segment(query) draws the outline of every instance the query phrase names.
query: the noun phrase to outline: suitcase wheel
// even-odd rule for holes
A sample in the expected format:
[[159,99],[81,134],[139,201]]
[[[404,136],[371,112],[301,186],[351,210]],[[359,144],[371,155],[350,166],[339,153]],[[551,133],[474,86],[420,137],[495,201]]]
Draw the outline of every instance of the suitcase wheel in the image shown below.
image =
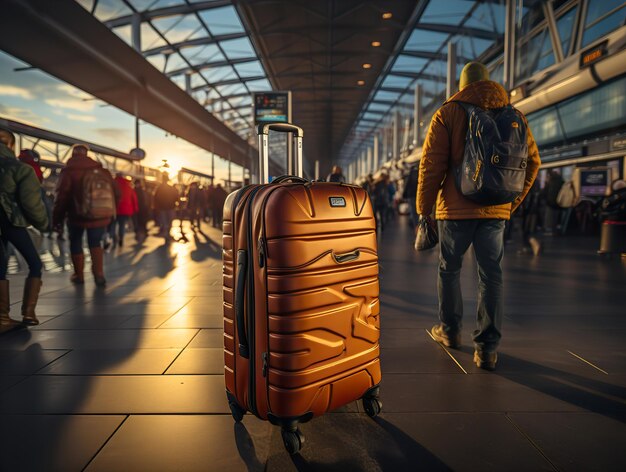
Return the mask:
[[238,423],[241,422],[245,414],[245,410],[239,406],[236,402],[230,401],[229,405],[233,419]]
[[362,400],[364,409],[367,415],[372,418],[376,417],[381,412],[382,406],[382,402],[378,398],[372,397],[364,397]]
[[297,429],[293,431],[282,429],[282,438],[286,449],[291,455],[295,454],[299,452],[304,442],[304,436],[301,431]]

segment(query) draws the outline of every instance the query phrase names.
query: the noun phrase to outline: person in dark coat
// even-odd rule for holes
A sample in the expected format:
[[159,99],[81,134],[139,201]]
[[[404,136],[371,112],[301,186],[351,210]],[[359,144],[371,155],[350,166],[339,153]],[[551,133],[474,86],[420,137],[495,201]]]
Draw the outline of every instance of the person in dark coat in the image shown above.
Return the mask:
[[137,199],[137,211],[134,216],[135,237],[138,243],[144,241],[147,235],[147,224],[149,219],[150,209],[150,201],[148,193],[146,191],[142,180],[136,179],[134,183],[134,188]]
[[40,183],[32,167],[19,161],[14,154],[15,138],[11,132],[0,129],[0,334],[22,325],[9,317],[10,302],[9,282],[6,277],[8,265],[8,246],[10,242],[24,257],[29,267],[29,272],[24,287],[22,307],[23,324],[34,325],[39,324],[35,311],[42,282],[42,262],[26,228],[31,225],[43,232],[48,226],[47,212],[41,197]]
[[212,194],[213,220],[213,227],[221,228],[223,217],[223,209],[225,201],[227,196],[227,192],[222,188],[221,184],[217,184]]
[[74,273],[71,277],[72,283],[80,285],[84,283],[84,270],[85,258],[82,245],[83,236],[86,231],[92,266],[92,272],[97,286],[101,287],[106,285],[106,280],[104,276],[104,250],[102,246],[102,239],[107,227],[111,223],[112,217],[90,218],[82,215],[79,205],[85,204],[76,198],[83,195],[83,180],[88,173],[97,169],[109,183],[110,199],[114,208],[111,214],[115,215],[116,196],[114,192],[114,183],[111,174],[99,163],[88,156],[89,146],[80,144],[73,146],[72,155],[65,167],[61,172],[57,187],[53,211],[53,229],[62,235],[64,222],[67,217],[68,225],[71,257],[74,268]]
[[159,235],[163,236],[168,242],[171,238],[170,233],[173,220],[175,219],[177,206],[180,197],[178,191],[174,187],[169,184],[169,177],[166,172],[162,174],[162,182],[156,190],[154,195],[153,202],[154,208],[157,212],[159,221],[160,231]]
[[335,165],[332,169],[331,173],[328,175],[326,180],[327,182],[344,183],[346,182],[345,176],[343,175],[342,170],[340,166]]

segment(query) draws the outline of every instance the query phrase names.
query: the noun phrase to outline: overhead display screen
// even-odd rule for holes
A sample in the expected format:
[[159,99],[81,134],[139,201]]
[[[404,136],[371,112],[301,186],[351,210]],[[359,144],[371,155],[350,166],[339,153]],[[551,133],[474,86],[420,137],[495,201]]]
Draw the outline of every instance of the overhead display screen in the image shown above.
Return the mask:
[[260,93],[254,93],[254,108],[255,124],[274,122],[289,122],[290,112],[290,92],[262,92]]

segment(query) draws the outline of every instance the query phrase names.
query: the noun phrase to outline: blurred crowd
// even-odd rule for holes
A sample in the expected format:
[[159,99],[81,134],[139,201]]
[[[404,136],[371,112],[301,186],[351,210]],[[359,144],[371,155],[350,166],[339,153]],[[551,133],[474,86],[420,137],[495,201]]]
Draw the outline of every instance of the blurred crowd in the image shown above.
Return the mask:
[[[104,266],[105,252],[125,246],[127,230],[132,230],[136,242],[140,247],[148,236],[162,237],[167,243],[174,240],[173,234],[179,235],[178,240],[187,241],[182,229],[184,221],[189,221],[192,231],[200,231],[203,221],[218,229],[222,227],[223,208],[228,192],[219,184],[202,186],[197,180],[186,185],[170,183],[170,176],[163,172],[160,183],[119,173],[114,176],[91,156],[88,145],[78,144],[72,147],[71,156],[53,179],[44,179],[39,152],[32,149],[23,149],[15,156],[15,136],[9,131],[0,129],[0,333],[27,325],[37,325],[38,321],[35,311],[42,282],[42,260],[27,228],[32,227],[52,239],[55,233],[60,241],[68,239],[73,271],[70,281],[78,286],[85,283],[85,254],[82,246],[87,243],[94,283],[100,288],[106,285]],[[21,322],[10,317],[9,283],[7,276],[9,257],[13,251],[19,252],[27,263],[29,270],[24,287]],[[180,226],[180,231],[172,231],[176,220]]]

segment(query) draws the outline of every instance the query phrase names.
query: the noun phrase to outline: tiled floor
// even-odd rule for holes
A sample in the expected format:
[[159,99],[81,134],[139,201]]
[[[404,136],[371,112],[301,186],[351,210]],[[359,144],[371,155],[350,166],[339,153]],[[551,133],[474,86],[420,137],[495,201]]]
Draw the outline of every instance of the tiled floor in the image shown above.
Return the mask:
[[[476,301],[475,265],[468,253],[462,281],[466,302],[462,349],[448,351],[434,342],[426,332],[436,321],[436,251],[414,254],[405,220],[400,220],[381,237],[380,260],[381,264],[383,412],[375,421],[368,418],[357,403],[301,426],[307,440],[300,456],[290,457],[283,449],[279,429],[248,415],[242,424],[235,424],[229,414],[223,384],[220,234],[208,226],[188,243],[165,244],[153,237],[143,247],[131,245],[107,255],[109,286],[98,291],[89,279],[80,289],[69,284],[67,260],[59,246],[44,240],[48,270],[38,311],[42,325],[0,337],[0,471],[297,471],[414,471],[418,470],[501,471],[619,471],[626,469],[626,260],[598,258],[593,238],[546,239],[546,252],[538,257],[517,255],[517,242],[506,248],[505,267],[506,316],[497,372],[479,371],[472,363],[471,335]],[[18,301],[22,283],[20,274],[10,277],[13,300]],[[13,313],[19,313],[19,303],[13,304]]]

